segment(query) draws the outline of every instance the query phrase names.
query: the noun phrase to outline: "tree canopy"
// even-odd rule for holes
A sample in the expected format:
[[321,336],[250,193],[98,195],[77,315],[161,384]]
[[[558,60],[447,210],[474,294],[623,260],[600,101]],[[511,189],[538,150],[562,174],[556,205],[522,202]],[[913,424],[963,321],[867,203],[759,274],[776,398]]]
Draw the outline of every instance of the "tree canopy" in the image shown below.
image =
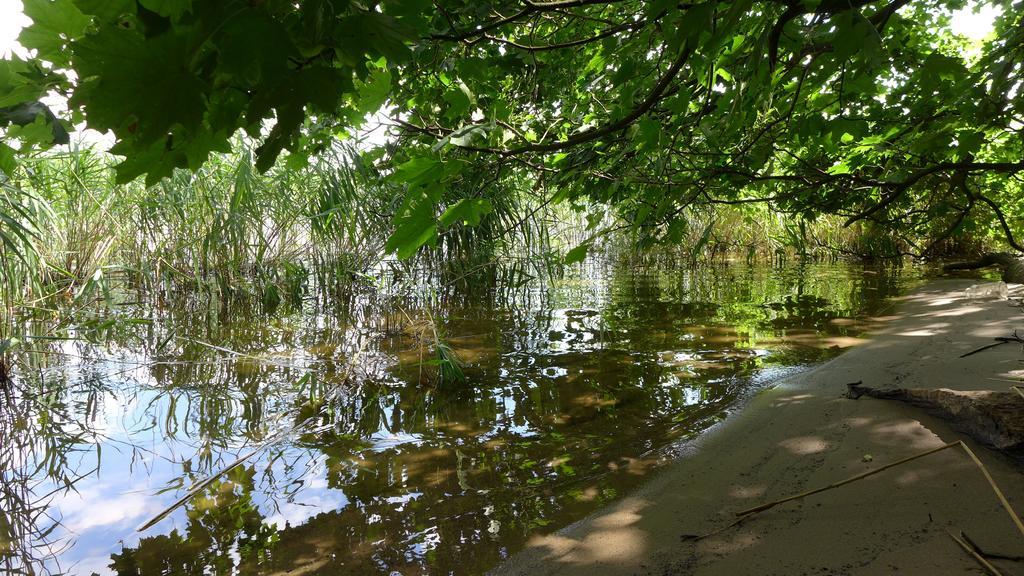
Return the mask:
[[[437,228],[459,220],[471,224],[489,211],[486,188],[509,178],[550,189],[545,201],[608,206],[644,242],[679,240],[686,229],[685,211],[699,205],[763,203],[807,221],[828,213],[900,234],[915,255],[928,255],[940,241],[966,228],[992,226],[1015,250],[1024,251],[1013,232],[1024,213],[1021,173],[1024,169],[1024,2],[999,1],[994,34],[978,47],[948,31],[952,11],[965,7],[963,0],[760,0],[680,2],[676,0],[437,0],[25,0],[25,12],[33,21],[19,39],[34,57],[0,61],[0,126],[21,145],[0,144],[0,168],[9,169],[26,150],[67,140],[60,121],[37,103],[50,90],[68,96],[70,122],[115,134],[119,179],[157,181],[178,168],[198,168],[212,152],[225,151],[239,129],[258,141],[257,166],[265,171],[283,154],[295,166],[377,114],[395,124],[395,143],[378,156],[404,194],[389,247],[404,256],[436,238]],[[453,188],[464,190],[456,201],[444,192]]]

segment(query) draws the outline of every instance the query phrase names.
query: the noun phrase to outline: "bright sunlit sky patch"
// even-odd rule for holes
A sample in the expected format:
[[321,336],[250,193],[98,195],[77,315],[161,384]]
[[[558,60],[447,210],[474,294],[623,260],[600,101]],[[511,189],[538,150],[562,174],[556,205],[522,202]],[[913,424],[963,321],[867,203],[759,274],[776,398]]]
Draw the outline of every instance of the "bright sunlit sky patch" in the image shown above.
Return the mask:
[[974,12],[973,3],[954,13],[951,24],[951,29],[955,33],[976,41],[981,40],[992,31],[994,20],[1001,10],[989,4],[980,5],[978,12]]
[[26,56],[26,51],[18,44],[16,39],[22,29],[32,22],[23,13],[23,6],[21,0],[0,0],[0,58],[9,59],[13,51],[22,57]]
[[[23,28],[32,22],[24,15],[22,0],[0,0],[0,58],[7,59],[13,54],[25,58],[29,56],[26,50],[17,42],[17,38]],[[967,7],[954,13],[951,24],[952,31],[975,41],[981,40],[992,31],[994,18],[999,14],[999,9],[991,5],[972,2]],[[108,147],[113,141],[109,137],[94,133],[85,135],[85,140]],[[46,102],[59,108],[64,107],[56,102]],[[376,140],[383,135],[374,134],[369,137]],[[979,6],[978,11],[974,10],[974,6]]]

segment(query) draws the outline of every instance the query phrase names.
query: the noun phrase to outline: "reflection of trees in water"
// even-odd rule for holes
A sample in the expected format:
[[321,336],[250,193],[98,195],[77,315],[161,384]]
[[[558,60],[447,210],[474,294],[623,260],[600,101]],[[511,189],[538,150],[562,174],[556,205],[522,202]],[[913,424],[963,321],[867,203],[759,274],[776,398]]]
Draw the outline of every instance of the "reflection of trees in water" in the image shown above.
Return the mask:
[[[260,560],[260,570],[265,572],[315,566],[322,573],[387,574],[398,567],[483,567],[499,559],[501,547],[522,540],[528,532],[568,514],[585,512],[616,494],[615,484],[605,482],[612,466],[627,466],[626,457],[645,452],[648,435],[626,411],[650,413],[660,399],[629,393],[628,386],[638,380],[656,382],[657,365],[629,366],[616,359],[581,354],[572,363],[606,373],[606,394],[594,394],[593,385],[579,380],[512,388],[505,392],[510,402],[502,404],[486,389],[468,389],[451,394],[415,388],[370,385],[325,407],[315,425],[331,424],[327,432],[300,436],[290,448],[323,454],[327,485],[343,492],[349,503],[340,510],[326,511],[278,533],[272,554]],[[188,512],[190,528],[184,533],[146,538],[131,558],[147,558],[167,549],[169,563],[198,558],[193,564],[181,564],[183,573],[199,573],[221,559],[179,552],[215,546],[222,550],[237,534],[227,529],[218,540],[198,527],[218,527],[217,522],[195,520],[197,505],[192,503]],[[405,441],[382,450],[381,433],[405,436]],[[531,437],[516,432],[521,426],[535,432]],[[118,557],[119,566],[125,566],[125,552]],[[373,445],[365,439],[378,435]]]
[[0,568],[8,574],[38,574],[47,572],[48,566],[71,541],[53,534],[60,521],[49,508],[49,502],[58,492],[72,489],[76,483],[98,470],[99,461],[90,458],[91,447],[97,442],[97,435],[89,424],[96,407],[107,392],[86,378],[87,383],[73,403],[63,391],[66,381],[51,382],[46,386],[30,386],[18,378],[0,386]]
[[268,558],[276,540],[276,530],[263,522],[263,518],[253,501],[255,468],[238,466],[190,501],[186,510],[187,524],[183,535],[176,529],[168,534],[142,538],[137,546],[123,548],[121,552],[112,554],[110,568],[120,576],[151,576],[171,574],[187,575],[210,574],[234,574],[242,566],[256,567]]
[[[649,464],[646,457],[670,438],[704,428],[742,389],[742,378],[763,364],[760,356],[742,353],[748,334],[796,329],[829,330],[828,319],[861,313],[873,294],[885,295],[893,277],[877,275],[844,283],[803,273],[774,276],[739,268],[701,275],[682,273],[639,278],[618,267],[601,291],[583,284],[550,291],[525,289],[443,301],[469,307],[448,309],[445,323],[453,347],[472,361],[463,388],[435,389],[411,384],[397,360],[406,343],[383,304],[366,307],[349,300],[351,317],[318,311],[264,316],[225,312],[194,314],[188,309],[160,308],[153,326],[116,326],[108,337],[122,348],[81,347],[79,355],[106,360],[68,367],[41,376],[53,400],[23,399],[35,411],[29,430],[1,423],[4,438],[34,439],[37,459],[48,463],[51,483],[59,485],[95,447],[90,438],[75,435],[101,416],[106,385],[114,388],[118,402],[135,401],[121,442],[128,446],[146,436],[174,444],[183,477],[158,479],[177,490],[221,467],[245,444],[258,444],[290,424],[312,417],[307,428],[328,427],[326,432],[300,435],[287,444],[272,447],[240,478],[221,479],[231,494],[206,494],[188,503],[186,531],[148,537],[115,557],[120,573],[152,573],[154,565],[187,573],[226,570],[240,561],[241,571],[288,569],[318,561],[323,572],[384,573],[401,566],[446,566],[463,571],[488,565],[539,527],[581,516],[618,492]],[[302,498],[304,462],[323,461],[328,488],[343,493],[347,503],[278,532],[260,517]],[[37,531],[31,505],[7,506],[0,527],[12,534],[11,509],[22,514],[21,525]],[[345,382],[346,361],[371,340],[360,359],[356,382]],[[661,355],[689,350],[679,366]],[[118,360],[120,353],[139,364],[131,374]],[[21,499],[46,509],[37,494],[26,493]],[[23,467],[23,487],[40,478]],[[85,418],[78,428],[66,426],[71,414]],[[272,554],[262,556],[254,550],[275,541]],[[254,552],[239,555],[243,541]]]

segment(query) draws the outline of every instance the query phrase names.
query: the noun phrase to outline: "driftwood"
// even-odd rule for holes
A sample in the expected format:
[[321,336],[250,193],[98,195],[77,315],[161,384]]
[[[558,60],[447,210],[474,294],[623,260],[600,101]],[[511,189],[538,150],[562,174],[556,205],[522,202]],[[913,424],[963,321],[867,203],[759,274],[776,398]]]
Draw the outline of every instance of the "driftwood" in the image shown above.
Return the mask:
[[956,427],[981,442],[998,449],[1018,453],[1024,453],[1024,396],[1014,392],[984,391],[958,391],[947,389],[872,388],[858,384],[848,384],[848,397],[855,399],[865,395],[875,398],[898,400],[925,408],[939,416],[949,420]]
[[1003,252],[1004,253],[989,253],[976,260],[972,261],[952,263],[943,267],[943,271],[966,270],[970,270],[993,266],[998,266],[1002,268],[1002,281],[1009,283],[1024,283],[1024,262],[1018,257],[1012,254]]

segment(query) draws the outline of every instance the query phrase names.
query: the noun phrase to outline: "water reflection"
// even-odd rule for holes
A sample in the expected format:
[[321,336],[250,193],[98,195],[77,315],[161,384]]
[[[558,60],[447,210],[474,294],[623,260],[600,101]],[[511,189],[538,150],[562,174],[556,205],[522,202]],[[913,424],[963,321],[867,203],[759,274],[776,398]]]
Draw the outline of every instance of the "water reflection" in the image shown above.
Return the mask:
[[[630,489],[664,459],[673,440],[701,432],[714,422],[768,370],[826,359],[862,329],[860,318],[873,313],[902,279],[898,272],[868,273],[850,266],[814,266],[796,270],[738,267],[683,271],[598,262],[576,277],[549,286],[533,284],[443,295],[428,307],[423,299],[368,290],[330,303],[318,299],[268,315],[132,296],[97,328],[52,334],[45,324],[8,401],[0,433],[15,448],[2,472],[5,486],[0,551],[10,570],[132,574],[393,574],[477,574],[521,546],[532,532],[558,529]],[[466,383],[452,386],[433,377],[423,342],[426,321],[463,362]],[[207,477],[258,447],[263,447],[142,534],[134,530]],[[58,547],[35,553],[30,545],[43,541]]]

